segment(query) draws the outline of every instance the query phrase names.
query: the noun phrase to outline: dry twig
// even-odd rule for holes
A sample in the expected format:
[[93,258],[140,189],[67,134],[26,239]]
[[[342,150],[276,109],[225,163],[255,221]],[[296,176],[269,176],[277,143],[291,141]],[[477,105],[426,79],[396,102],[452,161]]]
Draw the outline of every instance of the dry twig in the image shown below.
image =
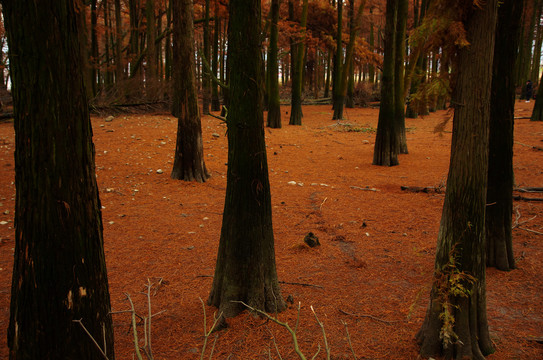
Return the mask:
[[381,322],[388,324],[392,324],[393,323],[397,321],[390,321],[382,319],[379,318],[371,315],[365,314],[355,314],[347,312],[341,309],[338,309],[340,312],[346,315],[357,317],[363,317],[368,318]]

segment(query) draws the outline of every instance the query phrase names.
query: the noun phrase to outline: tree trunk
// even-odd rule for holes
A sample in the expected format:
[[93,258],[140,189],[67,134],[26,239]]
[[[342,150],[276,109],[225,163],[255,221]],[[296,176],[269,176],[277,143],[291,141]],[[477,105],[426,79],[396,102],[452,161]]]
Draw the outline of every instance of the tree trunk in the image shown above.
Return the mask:
[[[373,23],[370,23],[370,34],[369,41],[370,51],[373,52],[375,51],[374,46],[374,27]],[[374,85],[375,79],[375,68],[373,64],[374,63],[370,63],[368,69],[369,82]]]
[[107,343],[107,357],[114,359],[114,345],[106,267],[103,244],[101,208],[95,174],[94,151],[89,113],[81,66],[81,56],[78,39],[76,12],[72,1],[25,1],[3,0],[2,7],[8,37],[13,88],[16,145],[15,158],[16,167],[15,246],[8,337],[10,359],[98,359],[102,357],[90,338],[76,321],[80,319],[93,337]]
[[[204,60],[207,64],[211,65],[210,56],[211,55],[209,22],[210,12],[210,0],[205,0],[204,13],[203,40],[203,54]],[[211,98],[211,83],[209,71],[204,67],[202,69],[202,102],[203,114],[205,115],[209,114],[210,110]]]
[[146,10],[147,32],[147,68],[145,73],[146,83],[151,83],[157,80],[158,69],[157,58],[157,51],[155,43],[156,35],[155,12],[155,5],[154,0],[146,0]]
[[276,273],[270,190],[263,122],[262,98],[261,45],[260,30],[261,23],[260,8],[260,0],[231,0],[229,8],[229,47],[238,50],[229,54],[229,96],[230,106],[228,116],[228,159],[227,186],[220,241],[214,278],[211,292],[208,300],[209,304],[218,307],[224,317],[233,317],[245,309],[242,305],[232,301],[242,301],[253,307],[269,312],[281,311],[286,307],[281,295]]
[[269,47],[268,60],[268,103],[267,126],[273,128],[281,128],[281,117],[279,92],[278,75],[278,31],[279,9],[280,5],[279,0],[272,0],[271,5],[271,21]]
[[[543,121],[543,90],[540,96],[539,94],[536,98],[533,110],[532,109],[531,121]],[[543,72],[542,74],[539,83],[539,84],[543,84]]]
[[394,69],[394,115],[396,126],[399,132],[399,154],[408,154],[405,124],[405,102],[404,89],[405,85],[404,80],[405,79],[404,74],[405,68],[404,63],[405,59],[406,37],[406,30],[408,10],[408,0],[398,0],[397,16],[396,21],[395,44]]
[[336,37],[336,52],[333,63],[332,86],[332,105],[334,112],[333,119],[343,119],[343,111],[344,97],[341,97],[341,93],[339,87],[341,86],[341,82],[343,67],[343,44],[342,40],[343,28],[343,0],[337,0],[337,21],[338,21]]
[[116,65],[115,70],[115,82],[118,84],[125,79],[124,66],[122,60],[122,31],[123,27],[122,26],[121,7],[120,0],[115,0],[115,12],[116,32],[115,61]]
[[[218,64],[219,48],[219,44],[221,24],[219,9],[219,1],[215,0],[214,19],[214,35],[213,44],[212,67],[213,75],[217,77],[218,75],[218,70],[219,62]],[[219,96],[219,89],[218,84],[212,83],[211,106],[211,111],[221,111],[221,106]]]
[[174,82],[173,93],[173,115],[178,117],[177,141],[173,167],[171,177],[175,179],[190,181],[205,182],[209,176],[204,161],[201,122],[198,106],[198,99],[195,81],[193,10],[192,0],[172,0],[174,36],[173,58],[174,62],[173,75]]
[[386,9],[386,21],[385,30],[383,67],[381,83],[381,99],[377,131],[374,149],[373,165],[388,166],[399,165],[398,156],[399,152],[400,136],[399,128],[395,116],[394,98],[395,100],[394,89],[395,75],[394,70],[395,48],[395,37],[398,0],[387,0]]
[[443,355],[447,358],[464,359],[481,359],[494,351],[489,335],[486,311],[486,275],[485,216],[488,168],[488,138],[490,111],[490,94],[495,32],[488,29],[495,29],[497,14],[497,0],[488,0],[478,8],[469,3],[464,13],[466,35],[470,45],[458,50],[458,77],[453,96],[455,107],[451,156],[446,193],[438,238],[436,254],[434,282],[427,314],[417,338],[421,346],[420,352],[423,357]]
[[92,83],[90,84],[92,91],[92,97],[96,96],[99,90],[99,76],[100,78],[99,69],[99,61],[98,63],[99,55],[98,43],[97,28],[97,0],[92,0],[91,3],[91,58],[90,65],[92,69],[92,73],[91,75],[92,79]]
[[302,96],[303,80],[304,62],[305,50],[306,30],[308,6],[308,0],[303,0],[302,11],[300,23],[301,31],[300,29],[301,36],[296,41],[298,42],[296,46],[296,56],[294,56],[291,98],[291,110],[289,124],[292,125],[301,125],[303,116],[302,109]]
[[489,157],[487,202],[485,223],[487,246],[487,266],[495,267],[501,270],[510,270],[515,268],[512,246],[512,193],[514,184],[513,161],[513,137],[515,94],[515,77],[514,67],[518,50],[523,1],[513,0],[507,0],[499,7],[496,39],[501,39],[495,43],[492,89],[491,94],[491,107],[489,145]]

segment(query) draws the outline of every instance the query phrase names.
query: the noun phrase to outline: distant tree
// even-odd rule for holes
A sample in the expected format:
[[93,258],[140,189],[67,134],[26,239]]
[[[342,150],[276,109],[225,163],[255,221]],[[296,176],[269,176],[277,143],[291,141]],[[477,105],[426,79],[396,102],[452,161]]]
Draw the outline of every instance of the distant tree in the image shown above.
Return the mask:
[[497,9],[498,0],[488,0],[474,4],[472,0],[451,1],[446,8],[463,20],[468,45],[458,49],[457,79],[453,94],[453,102],[455,106],[451,155],[446,191],[437,244],[433,286],[425,319],[417,337],[421,347],[420,352],[423,357],[442,355],[446,358],[465,359],[482,359],[494,351],[489,335],[486,308],[486,271],[485,216],[487,189],[488,163],[488,134],[490,114],[490,97],[495,31],[487,31],[496,27]]
[[305,43],[306,39],[307,14],[308,10],[308,0],[303,0],[300,24],[300,35],[295,40],[297,43],[295,47],[296,51],[295,54],[291,54],[293,58],[291,102],[291,108],[289,124],[292,125],[301,125],[303,116],[302,107],[303,70],[304,68]]
[[512,247],[512,213],[513,203],[512,195],[514,183],[513,164],[513,136],[515,93],[515,76],[514,67],[518,51],[522,9],[524,4],[524,0],[506,0],[499,6],[496,39],[494,53],[493,74],[491,92],[491,109],[489,139],[489,154],[487,202],[485,223],[487,246],[487,266],[495,267],[501,270],[510,270],[516,267]]
[[[214,29],[213,44],[212,67],[212,72],[215,77],[218,75],[219,59],[219,44],[220,40],[221,20],[220,13],[219,0],[215,0],[214,3]],[[212,93],[211,98],[211,111],[220,111],[221,107],[219,95],[219,86],[213,82],[211,89]]]
[[280,1],[278,0],[272,0],[271,5],[271,19],[270,36],[268,54],[267,80],[268,88],[268,104],[267,125],[272,128],[281,128],[281,116],[279,90],[278,67],[278,25]]
[[171,177],[175,179],[190,181],[205,182],[209,175],[204,162],[201,122],[198,105],[195,75],[193,21],[193,5],[192,0],[172,0],[173,26],[173,39],[174,43],[173,52],[173,115],[178,118],[177,140],[173,167]]
[[405,127],[405,82],[404,82],[406,38],[406,30],[408,10],[408,0],[398,0],[397,6],[395,39],[394,70],[394,120],[399,132],[399,152],[402,154],[407,154],[408,152]]
[[224,317],[234,317],[245,308],[239,304],[231,301],[242,301],[256,308],[270,312],[281,311],[286,307],[281,295],[276,272],[270,189],[265,142],[263,116],[261,44],[260,29],[261,25],[260,0],[231,0],[229,8],[229,24],[228,29],[229,48],[237,50],[229,53],[229,109],[227,121],[228,131],[228,157],[227,186],[220,241],[214,278],[208,303],[219,308]]
[[99,359],[103,358],[90,338],[75,320],[81,320],[93,337],[107,343],[107,356],[111,359],[115,358],[107,274],[103,246],[101,208],[95,174],[94,150],[89,112],[81,65],[82,61],[78,36],[77,17],[73,1],[39,0],[1,0],[8,38],[14,109],[16,181],[15,225],[15,246],[8,337],[10,359]]
[[[203,42],[203,54],[210,67],[211,63],[210,61],[211,57],[210,32],[209,19],[210,21],[210,0],[204,0],[204,11]],[[210,110],[211,98],[211,80],[210,73],[209,69],[204,69],[202,73],[202,100],[203,114],[205,115],[209,114]]]
[[[348,78],[350,67],[352,64],[354,48],[358,31],[366,0],[362,0],[355,17],[354,12],[354,4],[352,10],[353,14],[349,17],[352,24],[350,30],[349,42],[346,49],[345,62],[343,65],[341,62],[341,54],[337,54],[336,57],[340,61],[337,66],[336,94],[334,98],[334,110],[333,119],[339,120],[343,119],[343,113],[348,84]],[[355,0],[351,0],[353,5]],[[340,6],[340,2],[338,2],[338,6]],[[338,42],[339,47],[340,42]]]

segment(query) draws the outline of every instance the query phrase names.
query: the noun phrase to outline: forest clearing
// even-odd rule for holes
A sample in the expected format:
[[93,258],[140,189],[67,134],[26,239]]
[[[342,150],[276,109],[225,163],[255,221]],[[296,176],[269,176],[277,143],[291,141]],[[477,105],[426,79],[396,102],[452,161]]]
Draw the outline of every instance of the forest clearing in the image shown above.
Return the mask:
[[[417,359],[419,350],[414,338],[423,321],[428,302],[434,266],[436,244],[449,162],[452,119],[440,134],[433,130],[449,114],[442,110],[417,119],[406,119],[409,154],[399,156],[400,166],[384,167],[371,165],[379,109],[364,108],[345,109],[345,120],[333,122],[331,106],[303,106],[303,126],[285,126],[281,129],[265,129],[271,189],[277,270],[283,298],[293,300],[277,318],[295,326],[298,302],[301,306],[298,339],[302,351],[310,358],[321,346],[320,360],[325,358],[322,333],[309,306],[313,307],[324,327],[333,359],[353,359],[343,322],[347,323],[352,348],[358,359]],[[199,359],[204,341],[202,299],[206,302],[210,291],[220,235],[226,185],[227,140],[225,123],[210,116],[202,116],[205,161],[211,176],[204,184],[170,179],[175,147],[177,119],[169,114],[141,115],[120,114],[106,120],[106,116],[92,118],[96,158],[96,169],[104,228],[104,243],[113,312],[130,309],[125,293],[130,294],[139,315],[147,313],[145,285],[151,281],[152,331],[154,359]],[[543,283],[540,276],[543,270],[543,202],[514,201],[513,243],[517,269],[507,272],[487,268],[487,295],[489,328],[496,350],[489,360],[543,359]],[[228,320],[228,328],[210,335],[205,353],[208,357],[216,335],[213,359],[278,359],[276,345],[283,359],[297,359],[289,333],[276,324],[246,313]],[[6,332],[9,320],[9,301],[15,235],[13,221],[15,198],[13,151],[15,147],[13,123],[0,123],[0,359],[8,359]],[[515,123],[514,167],[516,188],[541,187],[543,168],[543,123],[518,118]],[[131,359],[134,352],[129,313],[113,314],[116,359]],[[516,102],[515,117],[529,117],[534,103]],[[310,249],[302,240],[310,231],[318,237],[321,245]],[[207,327],[212,325],[215,308],[206,305]],[[427,188],[424,193],[401,190],[401,186]],[[515,191],[514,195],[531,198],[539,195]],[[291,109],[282,106],[283,117]],[[137,325],[143,338],[143,324]]]

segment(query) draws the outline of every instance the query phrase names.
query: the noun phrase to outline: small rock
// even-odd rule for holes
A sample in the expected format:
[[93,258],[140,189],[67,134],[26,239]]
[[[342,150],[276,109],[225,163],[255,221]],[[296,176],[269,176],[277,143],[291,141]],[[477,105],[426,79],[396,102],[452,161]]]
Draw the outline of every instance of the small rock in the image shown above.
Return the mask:
[[368,238],[370,235],[367,231],[365,234]]
[[221,136],[217,133],[213,133],[212,135],[214,138],[218,138]]
[[196,247],[192,246],[189,246],[185,249],[190,250],[192,250]]
[[5,215],[9,215],[10,212],[8,211],[10,210],[6,210],[6,212],[5,210],[3,214]]
[[210,219],[208,217],[204,217],[203,220],[206,221]]
[[114,221],[110,221],[109,224],[112,225],[114,224]]
[[289,181],[288,184],[291,185],[296,185],[297,184],[296,181]]
[[163,172],[163,170],[161,169],[159,169],[157,170],[156,171],[157,174],[162,174]]
[[320,243],[318,237],[316,236],[311,232],[310,232],[304,237],[304,241],[308,246],[313,247],[320,246]]
[[363,139],[362,144],[369,144],[370,142],[368,140],[364,140]]
[[109,116],[105,118],[104,121],[107,122],[112,122],[114,118],[114,116]]
[[6,221],[0,221],[0,225],[5,225],[9,223]]
[[165,141],[161,141],[161,145],[166,145],[167,143]]

